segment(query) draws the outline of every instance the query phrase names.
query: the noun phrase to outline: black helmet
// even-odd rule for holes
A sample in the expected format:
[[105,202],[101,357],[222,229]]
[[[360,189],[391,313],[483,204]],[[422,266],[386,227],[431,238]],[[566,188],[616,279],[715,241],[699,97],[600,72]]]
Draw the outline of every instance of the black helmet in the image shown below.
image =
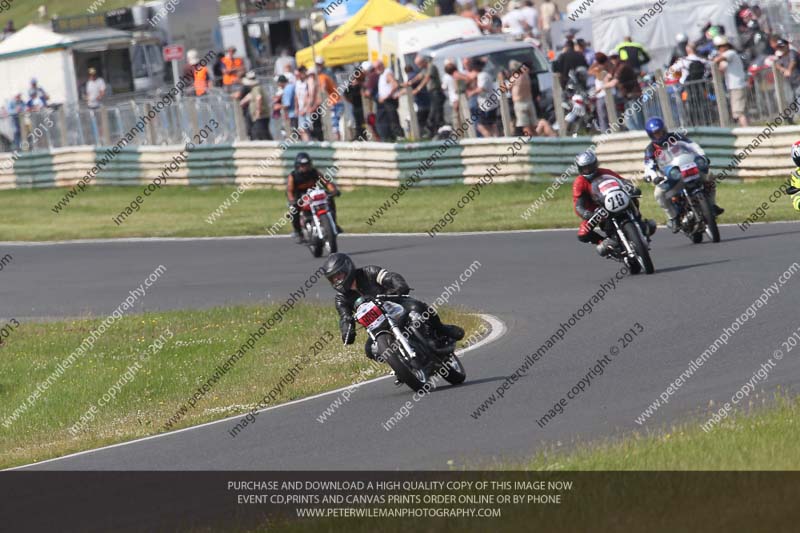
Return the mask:
[[586,179],[591,181],[596,175],[599,165],[597,158],[594,152],[589,150],[577,155],[576,162],[579,173]]
[[333,287],[338,292],[344,292],[348,290],[352,284],[355,274],[356,268],[352,260],[347,254],[339,253],[333,253],[328,258],[323,266],[324,274]]
[[295,162],[295,168],[297,168],[301,165],[311,165],[312,163],[311,158],[307,152],[300,152],[296,155]]

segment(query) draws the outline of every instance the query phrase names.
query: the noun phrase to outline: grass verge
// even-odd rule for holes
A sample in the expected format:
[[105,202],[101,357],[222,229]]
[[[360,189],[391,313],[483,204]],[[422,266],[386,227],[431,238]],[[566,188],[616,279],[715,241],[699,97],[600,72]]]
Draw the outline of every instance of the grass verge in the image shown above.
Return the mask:
[[[0,469],[163,432],[168,420],[263,323],[278,310],[278,305],[224,307],[198,311],[177,311],[124,316],[96,341],[93,348],[64,372],[24,414],[6,428],[3,423],[82,341],[103,319],[90,318],[55,322],[21,324],[0,348]],[[279,395],[267,405],[274,405],[344,386],[386,373],[371,366],[363,353],[363,330],[354,346],[342,346],[334,306],[299,305],[261,339],[173,426],[177,429],[249,411],[277,384],[303,355],[311,353],[311,345],[321,338],[330,338],[319,354],[312,356],[290,383],[286,379]],[[443,318],[462,325],[470,334],[482,329],[479,317],[454,310],[443,310]],[[147,348],[161,336],[164,348],[154,354]],[[116,387],[115,397],[100,405],[104,395]],[[87,420],[75,434],[69,430],[82,419]]]
[[[136,3],[130,0],[74,0],[67,2],[60,0],[41,0],[34,2],[12,0],[9,7],[3,11],[3,20],[13,20],[17,30],[32,22],[39,22],[37,10],[40,5],[46,5],[49,18],[56,16],[63,17],[77,15],[87,15],[91,13],[102,13],[119,8],[131,6]],[[236,0],[220,0],[220,15],[236,13]],[[307,3],[303,1],[297,3]],[[20,87],[20,91],[24,88]]]
[[[118,227],[112,220],[142,191],[137,187],[93,187],[88,189],[64,211],[57,215],[49,209],[65,194],[63,189],[0,191],[0,225],[4,230],[2,240],[61,240],[81,238],[148,237],[168,236],[185,237],[244,235],[263,235],[286,213],[285,193],[272,189],[250,189],[212,225],[205,220],[233,191],[233,187],[176,187],[163,188],[148,198],[142,207]],[[572,209],[570,184],[566,184],[548,201],[526,219],[522,216],[547,188],[546,184],[519,182],[485,187],[479,196],[465,207],[443,231],[482,231],[577,227],[578,221]],[[365,222],[387,200],[394,189],[366,187],[345,192],[337,202],[340,224],[350,233],[399,232],[426,232],[468,191],[469,185],[451,185],[415,189],[408,192],[379,219],[370,225]],[[768,198],[783,180],[762,180],[748,183],[725,183],[720,186],[717,202],[727,209],[719,221],[723,223],[740,223]],[[770,205],[762,221],[797,220],[798,216],[786,197]],[[663,222],[663,214],[653,200],[652,186],[644,185],[642,209],[646,216]],[[290,224],[286,223],[278,233],[290,233]]]
[[[773,404],[746,412],[735,412],[709,432],[704,432],[699,425],[706,422],[711,412],[701,421],[688,422],[648,434],[636,433],[621,440],[579,445],[569,452],[560,452],[557,447],[540,453],[524,463],[499,465],[499,469],[565,471],[616,471],[735,470],[800,470],[800,455],[793,453],[800,438],[800,398],[787,398],[780,395]],[[765,403],[763,397],[755,401]]]

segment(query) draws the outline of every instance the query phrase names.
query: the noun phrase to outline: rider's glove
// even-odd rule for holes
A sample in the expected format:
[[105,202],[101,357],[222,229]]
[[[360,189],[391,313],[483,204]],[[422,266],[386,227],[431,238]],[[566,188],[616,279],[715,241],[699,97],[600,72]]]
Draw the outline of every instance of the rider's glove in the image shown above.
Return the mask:
[[656,180],[659,178],[659,174],[655,169],[649,168],[645,170],[644,180],[649,183],[651,182],[656,184]]

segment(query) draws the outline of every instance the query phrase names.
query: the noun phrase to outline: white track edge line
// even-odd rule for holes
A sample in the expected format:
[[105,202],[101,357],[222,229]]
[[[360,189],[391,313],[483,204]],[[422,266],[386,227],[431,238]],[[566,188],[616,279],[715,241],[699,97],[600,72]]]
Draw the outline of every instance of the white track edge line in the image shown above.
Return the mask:
[[[291,235],[242,235],[240,236],[191,237],[134,237],[116,238],[78,239],[58,241],[0,241],[0,246],[13,246],[22,247],[45,246],[76,244],[89,244],[165,242],[173,242],[245,240],[256,240],[289,239]],[[438,233],[435,237],[456,237],[463,236],[516,234],[576,231],[577,228],[552,228],[485,231],[452,232]],[[338,238],[365,237],[413,237],[430,236],[426,232],[412,232],[410,233],[344,233]],[[781,221],[757,222],[750,225],[754,226],[788,224],[795,224],[800,221]],[[718,225],[722,227],[737,227],[737,223],[727,223]]]

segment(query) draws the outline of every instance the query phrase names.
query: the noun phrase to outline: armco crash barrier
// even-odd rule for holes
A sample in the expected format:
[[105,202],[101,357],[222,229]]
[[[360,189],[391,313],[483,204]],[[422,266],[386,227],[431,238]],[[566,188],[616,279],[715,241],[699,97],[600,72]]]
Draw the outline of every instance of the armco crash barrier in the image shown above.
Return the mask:
[[[338,184],[345,186],[378,186],[395,187],[402,181],[410,179],[422,186],[477,182],[502,154],[508,154],[507,148],[514,138],[468,139],[444,149],[442,142],[388,144],[369,142],[339,142],[284,145],[274,141],[246,142],[224,145],[198,147],[178,170],[171,173],[167,185],[215,185],[251,182],[254,187],[282,187],[298,151],[308,151],[321,170],[336,164]],[[48,152],[24,153],[15,158],[10,154],[0,155],[0,189],[72,186],[96,165],[101,167],[91,185],[143,185],[157,177],[183,147],[179,146],[159,146],[129,147],[110,158],[105,149],[87,146],[54,149]],[[643,163],[643,151],[648,140],[643,132],[617,134],[604,138],[534,138],[494,176],[494,182],[527,181],[550,181],[562,175],[571,165],[576,154],[598,142],[597,152],[602,164],[630,177],[641,177]],[[731,177],[746,179],[786,176],[793,168],[789,154],[790,146],[800,138],[800,127],[778,128],[768,139],[762,136],[758,146],[740,163]],[[701,128],[689,130],[690,135],[706,149],[715,171],[720,172],[762,132],[763,128],[752,127],[735,129]],[[435,162],[430,160],[433,154],[438,154]]]

